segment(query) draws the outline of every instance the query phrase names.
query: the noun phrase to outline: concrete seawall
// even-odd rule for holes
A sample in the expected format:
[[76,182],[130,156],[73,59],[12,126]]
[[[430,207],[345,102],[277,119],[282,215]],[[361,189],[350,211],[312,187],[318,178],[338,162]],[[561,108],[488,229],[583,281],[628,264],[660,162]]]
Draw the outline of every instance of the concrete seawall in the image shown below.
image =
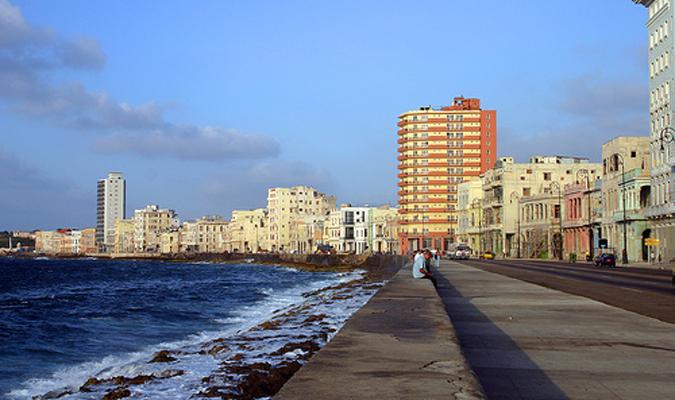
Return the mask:
[[337,335],[288,381],[274,398],[278,400],[299,399],[405,399],[409,398],[432,399],[484,399],[484,394],[461,351],[457,337],[439,296],[429,280],[412,280],[408,267],[404,267],[360,310],[354,314]]

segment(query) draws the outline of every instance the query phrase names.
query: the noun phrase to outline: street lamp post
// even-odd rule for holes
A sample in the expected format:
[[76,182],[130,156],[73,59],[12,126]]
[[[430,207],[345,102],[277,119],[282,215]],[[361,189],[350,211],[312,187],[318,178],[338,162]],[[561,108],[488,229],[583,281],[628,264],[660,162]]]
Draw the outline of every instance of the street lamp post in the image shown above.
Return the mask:
[[660,151],[664,152],[665,148],[665,145],[668,144],[674,140],[675,140],[675,128],[669,127],[664,127],[660,132],[658,142],[659,140],[660,146]]
[[628,264],[627,243],[627,229],[626,206],[626,198],[625,175],[625,161],[623,155],[619,153],[615,153],[611,156],[616,158],[617,163],[621,165],[622,185],[622,192],[623,224],[623,239],[622,264]]
[[482,213],[481,200],[479,199],[474,199],[471,204],[472,209],[478,208],[477,209],[479,210],[478,217],[478,222],[479,228],[478,235],[479,233],[478,248],[478,255],[479,259],[482,251]]
[[558,252],[558,256],[559,260],[563,260],[563,241],[562,218],[562,193],[560,184],[557,182],[553,182],[549,185],[551,189],[555,187],[558,192],[558,207],[559,229],[559,237]]
[[511,198],[511,203],[515,197],[517,204],[517,258],[521,258],[521,222],[520,209],[519,200],[520,198],[517,192],[513,191],[510,196]]
[[588,254],[592,259],[593,243],[593,235],[592,220],[591,203],[590,178],[590,171],[586,169],[581,169],[577,171],[577,179],[580,175],[585,176],[586,180],[587,193],[588,215]]

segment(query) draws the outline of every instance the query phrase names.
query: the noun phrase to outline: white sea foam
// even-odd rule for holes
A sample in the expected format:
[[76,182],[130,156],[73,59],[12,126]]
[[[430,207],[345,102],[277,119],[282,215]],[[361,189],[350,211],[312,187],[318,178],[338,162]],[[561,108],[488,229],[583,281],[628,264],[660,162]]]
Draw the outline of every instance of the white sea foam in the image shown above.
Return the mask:
[[[167,365],[148,364],[154,353],[161,350],[197,349],[200,344],[219,338],[227,337],[248,330],[294,306],[299,305],[307,300],[304,294],[338,284],[361,278],[364,270],[346,273],[332,274],[328,279],[311,283],[303,286],[278,291],[268,288],[261,290],[267,296],[265,300],[236,310],[230,318],[219,320],[223,325],[223,330],[200,332],[189,336],[183,340],[157,344],[138,351],[118,356],[109,355],[102,359],[60,369],[47,378],[37,378],[29,379],[6,395],[11,399],[29,399],[53,391],[71,390],[75,393],[61,398],[66,399],[78,399],[91,398],[92,393],[78,393],[78,389],[87,379],[93,376],[103,379],[119,376],[131,377],[143,374],[160,373]],[[186,398],[186,394],[195,392],[202,377],[207,376],[219,366],[214,358],[194,354],[180,358],[178,365],[170,365],[186,372],[184,375],[170,379],[153,381],[152,385],[134,386],[134,397],[153,399],[155,398],[172,399]],[[341,308],[331,307],[326,304],[317,305],[313,313],[324,313],[332,316],[331,320],[342,322],[368,299],[347,300]],[[267,351],[280,343],[272,341],[268,343],[261,343],[260,351]],[[293,335],[293,329],[281,329],[278,336]],[[303,354],[303,350],[296,350],[283,356],[296,357]],[[342,326],[334,325],[336,330]],[[328,336],[332,338],[335,332]]]

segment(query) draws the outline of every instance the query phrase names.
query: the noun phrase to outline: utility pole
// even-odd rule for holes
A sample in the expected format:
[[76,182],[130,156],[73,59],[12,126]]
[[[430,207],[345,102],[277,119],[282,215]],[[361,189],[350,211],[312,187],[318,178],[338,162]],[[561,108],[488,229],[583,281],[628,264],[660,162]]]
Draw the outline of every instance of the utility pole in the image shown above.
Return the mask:
[[622,262],[624,265],[628,264],[627,243],[627,229],[626,206],[626,198],[625,175],[625,161],[623,155],[619,153],[612,154],[616,158],[617,164],[621,164],[622,186],[622,192],[623,224],[623,241]]
[[479,199],[474,199],[471,204],[472,209],[478,209],[478,224],[479,228],[478,233],[479,237],[478,244],[478,255],[479,259],[482,252],[482,213],[481,200]]
[[593,253],[593,239],[592,216],[592,211],[591,204],[592,200],[590,184],[590,171],[586,169],[581,169],[577,171],[577,179],[579,175],[585,176],[586,180],[587,197],[587,201],[588,215],[587,214],[588,222],[588,253],[592,261]]
[[520,198],[517,192],[515,192],[515,191],[510,194],[512,203],[514,198],[516,199],[517,213],[517,258],[521,258],[521,222],[520,209],[519,200]]

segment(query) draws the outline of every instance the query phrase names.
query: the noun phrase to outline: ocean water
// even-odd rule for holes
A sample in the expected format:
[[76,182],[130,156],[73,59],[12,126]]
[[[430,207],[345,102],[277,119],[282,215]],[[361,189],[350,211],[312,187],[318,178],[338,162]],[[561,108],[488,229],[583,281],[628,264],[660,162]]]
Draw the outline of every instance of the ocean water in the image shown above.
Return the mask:
[[[221,366],[232,353],[209,355],[198,351],[208,341],[228,339],[230,347],[249,339],[245,357],[258,361],[268,359],[273,350],[279,348],[293,335],[307,336],[318,329],[329,329],[324,343],[337,331],[351,314],[365,303],[375,291],[377,287],[352,288],[349,296],[343,295],[339,284],[360,279],[360,273],[307,272],[289,268],[246,264],[238,265],[144,261],[75,260],[31,260],[0,258],[0,398],[28,399],[51,392],[67,394],[60,398],[100,398],[109,387],[83,392],[78,390],[87,379],[152,374],[164,377],[179,369],[181,376],[158,380],[151,384],[130,386],[134,398],[190,398],[205,390],[204,378],[215,375],[224,388],[229,378]],[[163,364],[148,364],[155,352],[167,349],[179,354],[168,371]],[[295,320],[290,315],[320,315],[322,325]],[[276,319],[273,336],[256,327],[259,323]],[[278,356],[286,359],[303,356],[302,349]],[[332,291],[320,291],[333,286]]]

